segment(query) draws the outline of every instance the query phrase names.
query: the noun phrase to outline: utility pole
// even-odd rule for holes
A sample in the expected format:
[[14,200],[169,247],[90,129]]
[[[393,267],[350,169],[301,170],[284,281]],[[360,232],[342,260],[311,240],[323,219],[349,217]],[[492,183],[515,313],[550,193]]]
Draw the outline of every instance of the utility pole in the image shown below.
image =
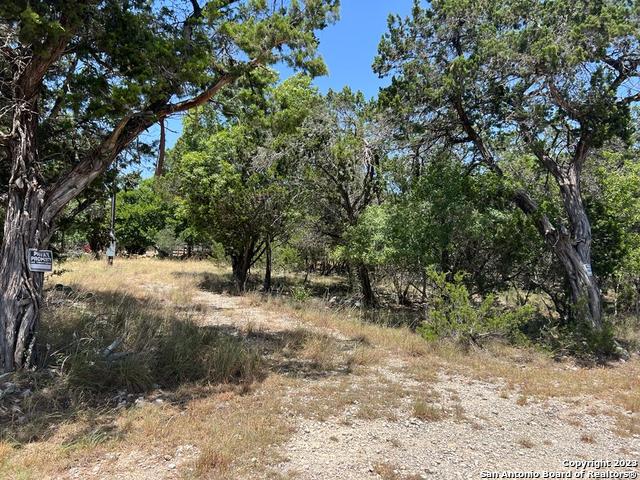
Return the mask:
[[107,255],[108,265],[112,267],[116,251],[115,223],[116,215],[116,189],[114,184],[112,192],[111,199],[111,220],[109,236],[110,243],[107,251]]

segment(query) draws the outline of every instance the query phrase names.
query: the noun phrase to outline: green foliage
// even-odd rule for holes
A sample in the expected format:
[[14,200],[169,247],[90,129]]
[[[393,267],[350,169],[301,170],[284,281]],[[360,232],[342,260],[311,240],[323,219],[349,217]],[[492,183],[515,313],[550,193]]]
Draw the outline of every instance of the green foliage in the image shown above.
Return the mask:
[[249,382],[254,379],[260,367],[260,358],[256,353],[248,351],[237,338],[227,335],[223,335],[215,330],[207,329],[190,322],[173,322],[168,325],[168,331],[159,338],[154,368],[158,377],[164,384],[175,385],[185,382],[203,380],[214,383],[233,382]]
[[418,178],[409,181],[404,192],[390,194],[384,204],[371,206],[362,214],[356,225],[348,227],[345,232],[345,246],[341,251],[349,261],[363,263],[397,277],[401,272],[415,283],[420,281],[426,267],[437,265],[441,271],[463,270],[469,273],[465,278],[466,287],[482,294],[512,288],[514,282],[525,283],[525,269],[535,267],[542,245],[536,233],[521,212],[508,204],[493,174],[485,172],[467,174],[465,166],[454,160],[440,158],[426,165]]
[[302,303],[306,301],[310,298],[310,291],[303,285],[294,285],[290,290],[292,299],[298,302]]
[[170,226],[167,226],[157,232],[154,239],[154,244],[158,251],[160,256],[166,257],[171,255],[173,251],[183,244],[180,239],[176,236],[174,228]]
[[504,335],[512,339],[522,339],[519,329],[521,325],[530,319],[534,315],[531,307],[526,306],[508,311],[503,311],[496,307],[496,300],[494,296],[490,295],[480,301],[475,301],[470,294],[463,281],[464,274],[458,273],[454,275],[452,281],[447,281],[447,274],[438,272],[432,269],[428,273],[433,289],[430,295],[426,321],[417,329],[426,339],[433,340],[440,338],[452,337],[464,343],[477,342],[481,336],[492,334],[499,334]]
[[67,378],[70,386],[84,391],[95,393],[114,391],[121,389],[125,389],[130,392],[141,392],[150,389],[154,383],[154,376],[151,371],[149,359],[141,355],[130,356],[114,361],[107,360],[97,351],[80,351],[70,356],[67,365]]
[[360,215],[375,201],[384,184],[384,169],[388,146],[376,114],[374,103],[366,101],[363,94],[346,87],[340,92],[329,91],[324,100],[314,108],[303,125],[295,148],[304,165],[304,180],[311,196],[310,213],[318,230],[333,239],[335,244],[340,244],[345,228],[356,224]]
[[131,253],[144,253],[148,247],[154,247],[161,231],[165,236],[171,232],[171,225],[175,207],[169,203],[156,191],[153,178],[141,182],[137,188],[120,193],[117,197],[117,210],[116,237],[120,247]]
[[[295,203],[302,193],[297,179],[298,164],[287,148],[312,106],[318,101],[317,92],[310,86],[311,78],[297,75],[276,86],[272,71],[264,75],[253,75],[249,83],[240,85],[226,104],[226,117],[222,119],[206,111],[197,111],[185,121],[185,133],[172,154],[174,161],[172,172],[176,180],[189,223],[198,230],[223,246],[227,255],[244,270],[248,268],[261,256],[266,238],[274,239],[284,234],[296,214]],[[260,88],[257,94],[253,85],[257,82]]]
[[[3,87],[0,103],[0,136],[22,129],[11,123],[16,108],[37,97],[34,132],[33,151],[26,154],[35,161],[25,169],[35,172],[47,202],[54,196],[50,191],[66,183],[63,203],[55,205],[55,215],[93,182],[104,182],[102,175],[115,163],[121,170],[155,155],[155,145],[142,133],[167,116],[199,105],[210,99],[212,88],[265,70],[270,64],[284,64],[313,75],[327,71],[317,52],[318,43],[317,32],[338,19],[339,0],[313,0],[273,3],[253,0],[225,1],[187,1],[107,0],[98,2],[33,0],[0,1],[0,30],[7,47],[0,59],[0,83]],[[20,164],[3,140],[0,150],[0,198],[6,193],[9,167]],[[147,231],[135,240],[133,231],[123,233],[126,242],[135,250],[149,244],[153,236],[145,224]],[[19,72],[10,66],[22,64]]]
[[[583,264],[593,264],[597,274],[608,276],[624,258],[624,233],[614,213],[600,199],[590,198],[588,214],[595,218],[592,230],[583,209],[585,164],[598,158],[598,151],[622,143],[621,148],[629,148],[632,131],[631,107],[638,99],[633,84],[640,75],[638,58],[640,29],[636,3],[608,0],[597,2],[561,0],[545,2],[440,0],[426,3],[416,1],[409,18],[390,17],[388,33],[381,40],[374,68],[379,75],[391,77],[391,85],[381,93],[381,102],[391,119],[396,137],[411,148],[418,166],[425,156],[414,153],[421,148],[441,151],[461,159],[468,169],[493,172],[503,191],[525,212],[557,259],[542,276],[530,275],[528,282],[557,300],[566,284],[572,287],[571,298],[583,297],[586,289],[580,282],[560,282],[558,276],[570,277],[577,266],[570,266],[560,237],[565,235]],[[594,259],[589,250],[593,230]],[[596,283],[599,278],[590,276],[587,283]],[[510,226],[515,236],[518,222]],[[564,316],[568,309],[558,309]]]
[[583,323],[566,325],[561,325],[553,322],[545,326],[545,327],[540,333],[539,343],[556,354],[559,355],[572,355],[580,357],[591,358],[594,356],[608,358],[618,354],[617,348],[614,335],[614,330],[610,322],[605,322],[604,328],[600,331],[595,331]]

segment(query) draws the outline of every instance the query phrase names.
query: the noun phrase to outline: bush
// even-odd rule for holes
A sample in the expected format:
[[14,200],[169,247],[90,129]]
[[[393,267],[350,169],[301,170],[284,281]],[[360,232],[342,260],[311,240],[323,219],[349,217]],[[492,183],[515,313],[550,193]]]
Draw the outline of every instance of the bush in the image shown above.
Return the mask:
[[464,343],[476,342],[479,337],[489,335],[502,335],[514,340],[523,340],[519,327],[533,316],[533,310],[530,306],[521,307],[511,311],[502,311],[496,306],[495,297],[490,295],[478,302],[474,301],[463,282],[464,274],[460,273],[455,274],[452,282],[447,281],[446,274],[432,270],[427,273],[432,285],[427,314],[427,320],[420,325],[417,330],[425,339],[432,340],[445,337],[454,338]]
[[606,321],[602,331],[595,331],[583,322],[566,324],[550,323],[543,328],[540,335],[540,343],[546,348],[558,355],[563,355],[568,354],[579,357],[611,357],[619,353],[614,334],[614,329],[610,323]]
[[65,364],[67,379],[71,387],[90,392],[96,393],[122,389],[133,392],[147,391],[154,383],[154,376],[151,370],[149,361],[141,355],[132,355],[123,357],[116,360],[108,360],[97,352],[90,350],[79,352],[70,356]]
[[291,287],[291,295],[292,299],[298,302],[303,302],[307,301],[310,297],[310,291],[303,285],[299,285]]

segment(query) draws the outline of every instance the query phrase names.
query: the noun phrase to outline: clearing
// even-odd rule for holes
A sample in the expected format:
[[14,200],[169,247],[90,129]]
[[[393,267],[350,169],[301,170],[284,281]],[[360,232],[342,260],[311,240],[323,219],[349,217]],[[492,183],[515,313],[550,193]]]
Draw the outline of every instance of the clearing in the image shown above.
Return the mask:
[[[71,311],[87,312],[86,297],[92,301],[91,316],[100,305],[107,311],[130,295],[150,314],[154,311],[195,320],[200,327],[225,332],[260,354],[263,373],[250,383],[220,383],[184,382],[169,390],[159,385],[142,393],[127,391],[112,392],[100,401],[79,396],[53,410],[44,408],[43,394],[25,394],[26,378],[4,379],[0,382],[3,436],[0,445],[0,478],[101,479],[379,479],[392,480],[485,478],[504,471],[525,472],[559,472],[577,472],[563,462],[592,460],[631,461],[630,465],[586,470],[640,473],[632,462],[640,460],[640,361],[636,354],[629,361],[603,366],[583,367],[570,360],[555,361],[542,352],[492,344],[481,350],[464,351],[449,344],[428,343],[406,328],[390,328],[362,322],[356,309],[334,307],[321,299],[294,300],[288,297],[251,294],[240,297],[227,293],[225,270],[206,262],[183,262],[148,259],[120,260],[110,269],[101,262],[71,261],[61,265],[63,270],[49,279],[45,322],[58,322]],[[7,382],[15,386],[9,396]]]

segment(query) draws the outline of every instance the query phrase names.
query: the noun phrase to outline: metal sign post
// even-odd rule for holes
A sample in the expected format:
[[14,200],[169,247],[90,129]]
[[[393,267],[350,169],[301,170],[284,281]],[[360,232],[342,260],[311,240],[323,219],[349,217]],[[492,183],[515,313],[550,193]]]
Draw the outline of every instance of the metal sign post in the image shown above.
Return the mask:
[[116,192],[115,187],[111,196],[111,221],[109,237],[110,241],[106,254],[107,254],[108,265],[112,266],[116,252],[115,222],[116,214]]

